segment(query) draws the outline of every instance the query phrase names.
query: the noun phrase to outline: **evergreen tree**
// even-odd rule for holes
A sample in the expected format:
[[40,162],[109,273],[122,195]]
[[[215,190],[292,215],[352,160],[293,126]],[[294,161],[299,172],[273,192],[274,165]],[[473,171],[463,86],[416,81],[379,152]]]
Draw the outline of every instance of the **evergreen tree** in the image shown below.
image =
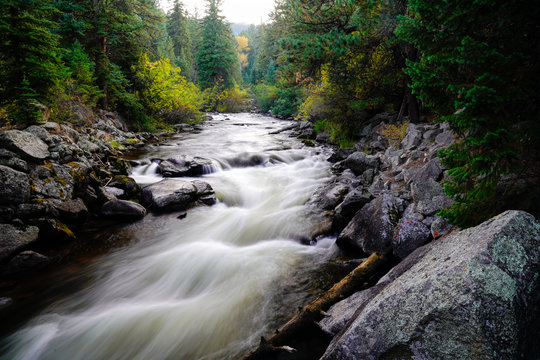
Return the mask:
[[[445,190],[457,201],[450,210],[442,211],[443,215],[452,222],[461,226],[469,226],[480,222],[508,207],[512,200],[516,198],[515,186],[534,178],[526,175],[531,169],[538,169],[538,114],[540,101],[539,76],[540,41],[538,37],[539,9],[525,0],[509,1],[504,0],[464,2],[452,0],[442,2],[434,0],[410,0],[410,16],[403,19],[403,24],[397,31],[401,38],[414,44],[422,53],[420,62],[408,62],[407,74],[412,78],[414,92],[435,111],[442,121],[447,121],[451,128],[463,139],[442,152],[443,163],[450,168],[451,180],[446,183]],[[527,188],[539,186],[528,184]]]
[[21,123],[33,123],[39,118],[43,103],[47,103],[51,93],[57,86],[64,73],[58,54],[58,39],[50,30],[56,26],[50,19],[55,11],[47,0],[0,0],[1,11],[0,18],[0,104],[8,107],[9,115],[12,120]]
[[172,42],[174,54],[174,61],[175,65],[181,68],[184,75],[189,79],[193,79],[193,61],[191,37],[188,28],[188,21],[183,8],[183,4],[179,1],[175,0],[173,6],[173,7],[167,16],[167,32]]
[[206,15],[202,22],[202,27],[201,42],[199,46],[197,59],[198,79],[199,85],[203,88],[210,88],[217,84],[221,84],[226,89],[232,88],[239,79],[239,64],[236,41],[229,26],[220,14],[220,10],[221,0],[207,0],[207,8]]

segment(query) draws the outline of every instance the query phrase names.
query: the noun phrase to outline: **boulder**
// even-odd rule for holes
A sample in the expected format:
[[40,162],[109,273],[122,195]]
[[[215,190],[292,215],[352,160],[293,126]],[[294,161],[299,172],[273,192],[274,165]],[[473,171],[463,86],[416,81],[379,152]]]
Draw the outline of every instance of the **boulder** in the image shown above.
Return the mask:
[[411,190],[414,202],[416,202],[415,211],[425,216],[430,216],[435,214],[442,209],[452,206],[453,200],[446,195],[441,185],[432,179],[430,177],[428,180],[411,184]]
[[48,132],[43,126],[32,125],[27,128],[24,131],[32,134],[39,138],[44,142],[49,145],[52,141],[52,140]]
[[29,170],[27,162],[21,159],[14,153],[5,149],[0,149],[0,164],[14,169],[15,170],[27,173]]
[[385,253],[391,249],[394,230],[398,222],[400,213],[403,211],[403,201],[388,193],[383,193],[382,195],[373,200],[358,211],[351,221],[339,235],[336,242],[339,247],[346,249],[356,249],[368,254],[376,252]]
[[[167,179],[161,181],[144,188],[142,194],[143,202],[151,209],[157,211],[168,211],[183,210],[189,207],[202,197],[206,197],[210,195],[209,184],[202,189],[202,184],[205,183],[201,181],[195,184],[190,181]],[[199,190],[203,190],[202,194]]]
[[59,218],[63,221],[71,223],[80,223],[84,222],[87,218],[88,214],[88,210],[86,206],[83,201],[79,198],[65,201],[57,200],[50,200],[51,204],[58,213]]
[[372,196],[360,188],[358,188],[346,195],[342,203],[337,206],[335,210],[335,214],[332,225],[332,229],[337,232],[341,232],[344,228],[351,220],[357,212],[372,200]]
[[377,169],[380,164],[380,159],[377,157],[372,155],[368,155],[361,151],[357,151],[350,155],[342,162],[344,167],[351,169],[356,176],[360,175],[369,169]]
[[429,241],[431,237],[431,233],[429,228],[424,223],[413,218],[402,218],[399,222],[395,230],[392,242],[393,254],[399,258],[403,259],[416,249]]
[[453,143],[454,143],[454,135],[450,130],[446,130],[439,134],[435,137],[435,142],[439,145],[444,146],[448,146]]
[[38,219],[33,219],[29,222],[33,225],[38,227],[40,231],[39,236],[40,241],[44,241],[51,244],[61,244],[72,241],[76,239],[75,235],[69,227],[60,221],[54,218],[40,218]]
[[27,272],[41,269],[45,267],[50,263],[50,259],[48,257],[33,251],[25,251],[18,254],[8,262],[6,269],[3,274],[9,276],[16,275]]
[[135,221],[141,219],[145,217],[147,213],[146,209],[141,205],[137,203],[129,201],[123,200],[113,200],[105,203],[102,207],[101,212],[103,216],[124,220],[131,220]]
[[415,148],[419,145],[421,144],[423,138],[422,133],[417,127],[416,125],[411,123],[412,124],[409,124],[407,128],[406,135],[403,139],[401,143],[403,149],[406,150],[411,150]]
[[33,198],[51,198],[63,200],[70,200],[73,196],[75,182],[72,177],[68,166],[51,163],[43,166],[37,166],[32,175],[32,181],[31,185]]
[[210,206],[216,204],[217,200],[215,193],[211,185],[203,181],[199,180],[193,180],[192,183],[195,187],[197,191],[197,196],[199,201],[205,205],[209,205]]
[[328,210],[332,210],[342,201],[349,190],[349,186],[345,184],[337,182],[338,183],[331,183],[317,190],[310,200],[309,199],[308,204],[312,205],[319,209]]
[[0,262],[2,262],[28,245],[33,243],[38,240],[39,228],[34,226],[18,227],[8,224],[0,224]]
[[453,227],[452,225],[448,223],[442,218],[441,217],[437,217],[431,224],[431,232],[432,236],[436,239],[447,234]]
[[198,157],[183,156],[179,156],[174,158],[170,158],[160,162],[159,167],[159,171],[163,177],[184,177],[188,176],[192,177],[196,176],[200,176],[204,174],[206,169],[210,168],[212,164],[210,160]]
[[423,182],[429,180],[427,179],[432,179],[436,181],[440,180],[443,171],[442,167],[440,163],[440,159],[436,158],[431,160],[411,175],[407,180],[409,182]]
[[30,196],[30,183],[27,175],[23,173],[6,166],[0,165],[0,204],[11,205],[27,202]]
[[122,175],[118,175],[111,181],[110,186],[118,188],[124,191],[126,194],[114,194],[118,197],[124,196],[129,199],[130,198],[138,198],[142,189],[140,187],[133,178],[126,176]]
[[538,334],[540,330],[540,279],[538,275],[540,260],[540,225],[532,215],[519,211],[508,211],[476,227],[465,230],[429,244],[417,249],[379,281],[380,288],[358,307],[352,319],[332,341],[322,359],[458,359],[536,359],[539,353]]
[[9,130],[0,134],[0,146],[12,151],[22,156],[28,160],[40,162],[50,156],[47,144],[33,133],[16,130]]

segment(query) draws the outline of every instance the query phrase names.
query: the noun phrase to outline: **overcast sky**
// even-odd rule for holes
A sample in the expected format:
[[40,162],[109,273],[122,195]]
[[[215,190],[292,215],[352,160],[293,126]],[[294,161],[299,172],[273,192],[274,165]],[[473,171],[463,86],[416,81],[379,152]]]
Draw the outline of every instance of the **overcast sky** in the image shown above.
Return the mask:
[[[221,7],[222,13],[230,23],[255,24],[268,21],[268,16],[273,9],[274,5],[274,0],[223,0],[223,4]],[[181,0],[187,10],[192,14],[194,13],[194,9],[197,8],[200,16],[204,16],[205,6],[205,0]],[[165,10],[169,9],[172,3],[172,0],[161,0],[160,2]]]

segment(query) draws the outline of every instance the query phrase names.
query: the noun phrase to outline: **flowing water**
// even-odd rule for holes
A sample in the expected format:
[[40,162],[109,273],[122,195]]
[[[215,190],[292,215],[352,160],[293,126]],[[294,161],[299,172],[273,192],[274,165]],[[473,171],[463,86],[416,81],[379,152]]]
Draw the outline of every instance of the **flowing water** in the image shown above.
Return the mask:
[[215,189],[219,202],[211,207],[199,207],[188,211],[187,217],[180,219],[177,213],[165,215],[151,215],[127,228],[134,236],[129,244],[102,257],[84,271],[90,275],[81,289],[58,299],[4,341],[2,359],[190,359],[237,359],[258,343],[260,336],[269,334],[311,296],[310,287],[320,266],[333,255],[332,239],[321,239],[316,245],[306,246],[296,240],[316,225],[316,219],[310,217],[304,205],[312,193],[330,177],[329,165],[325,160],[328,154],[322,148],[307,148],[286,133],[268,134],[289,124],[275,119],[252,114],[220,115],[203,125],[201,132],[179,135],[162,146],[153,146],[143,157],[149,162],[134,169],[132,176],[143,185],[161,180],[151,159],[170,157],[181,154],[210,158],[214,164],[203,178]]

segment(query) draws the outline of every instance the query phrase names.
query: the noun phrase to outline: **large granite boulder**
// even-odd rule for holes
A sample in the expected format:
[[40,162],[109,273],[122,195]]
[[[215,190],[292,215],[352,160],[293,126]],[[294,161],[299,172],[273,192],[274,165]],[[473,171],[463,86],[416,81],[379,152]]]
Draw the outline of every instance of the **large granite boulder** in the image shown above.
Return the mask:
[[362,188],[358,188],[353,191],[349,192],[344,199],[335,209],[335,213],[332,225],[332,229],[337,232],[341,232],[345,227],[349,223],[356,213],[372,200],[373,196],[366,191],[365,192]]
[[345,249],[353,249],[360,250],[366,254],[370,254],[375,252],[384,253],[391,249],[393,235],[399,219],[400,214],[403,210],[403,201],[395,197],[389,193],[383,193],[382,195],[373,200],[358,211],[351,221],[339,235],[337,239],[337,245]]
[[426,243],[430,240],[431,236],[430,228],[420,221],[413,218],[404,217],[399,222],[395,230],[392,242],[393,254],[402,260],[413,251]]
[[200,176],[211,170],[212,164],[210,160],[198,157],[192,157],[184,155],[173,158],[171,158],[161,161],[159,165],[159,171],[163,177],[188,177]]
[[201,181],[195,183],[190,181],[171,179],[165,179],[143,189],[142,195],[143,201],[150,209],[157,211],[168,211],[183,210],[189,207],[201,198],[206,198],[214,193],[210,185]]
[[431,178],[429,178],[425,181],[421,182],[413,182],[411,185],[411,191],[413,199],[415,203],[415,211],[425,216],[430,216],[436,214],[440,209],[451,207],[454,201],[445,194],[442,186]]
[[411,150],[415,148],[422,143],[423,135],[419,128],[414,124],[410,123],[407,128],[406,135],[403,139],[401,143],[403,149],[407,150]]
[[136,221],[145,217],[147,213],[146,209],[141,205],[137,203],[129,201],[123,200],[113,200],[105,203],[102,207],[101,212],[103,216],[110,218],[132,221]]
[[39,230],[36,226],[16,227],[9,224],[0,224],[0,262],[2,262],[28,245],[33,243],[38,240]]
[[426,163],[426,164],[418,169],[407,180],[412,183],[424,182],[430,179],[437,181],[441,178],[443,171],[442,167],[440,163],[440,159],[436,158]]
[[332,341],[322,359],[537,359],[540,352],[538,337],[540,325],[540,225],[532,215],[519,211],[508,211],[478,226],[448,236],[417,249],[379,281],[378,287],[360,301],[361,305],[354,314],[336,311],[334,315],[346,317],[333,319],[326,328],[333,333],[341,331]]
[[32,196],[35,198],[52,198],[62,200],[72,200],[75,187],[75,182],[70,172],[71,168],[65,165],[60,165],[51,163],[43,166],[37,166],[32,175],[32,181],[31,185],[32,191]]
[[0,146],[12,151],[24,157],[29,160],[40,162],[50,156],[47,144],[38,137],[30,132],[15,130],[9,130],[0,134]]
[[368,155],[361,151],[357,151],[348,156],[342,163],[343,166],[352,170],[355,175],[358,176],[362,174],[369,169],[377,169],[380,164],[380,158],[372,155]]
[[0,164],[14,169],[15,170],[27,173],[29,169],[27,162],[21,159],[14,153],[8,150],[4,149],[0,149]]
[[30,183],[27,175],[23,173],[6,166],[0,165],[0,204],[11,205],[27,202],[30,196]]

